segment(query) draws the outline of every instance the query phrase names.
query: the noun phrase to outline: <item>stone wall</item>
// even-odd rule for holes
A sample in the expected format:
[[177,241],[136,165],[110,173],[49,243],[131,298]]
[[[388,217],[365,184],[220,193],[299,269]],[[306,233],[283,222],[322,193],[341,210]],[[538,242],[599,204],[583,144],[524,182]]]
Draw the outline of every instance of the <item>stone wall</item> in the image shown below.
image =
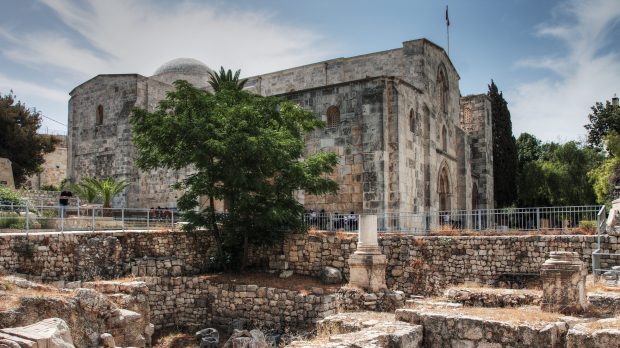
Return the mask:
[[210,239],[200,234],[194,235],[181,232],[151,232],[147,233],[133,232],[82,232],[78,233],[47,233],[24,235],[5,234],[0,236],[0,273],[17,274],[24,274],[35,280],[49,281],[60,280],[80,280],[87,281],[96,278],[110,279],[130,275],[132,271],[147,275],[167,275],[176,273],[188,275],[200,273],[207,265],[207,261],[212,252]]
[[0,185],[9,187],[10,188],[15,188],[14,179],[12,169],[12,165],[10,160],[6,158],[0,158]]
[[55,146],[54,151],[44,154],[44,162],[41,166],[41,172],[29,176],[24,186],[29,187],[34,190],[38,190],[43,186],[47,186],[51,185],[60,188],[61,183],[67,176],[67,137],[63,135],[49,135],[59,142]]
[[[552,251],[576,251],[587,266],[591,265],[591,253],[596,247],[596,236],[513,236],[455,237],[420,237],[393,235],[384,235],[379,240],[382,251],[388,258],[387,273],[387,284],[390,289],[403,291],[408,294],[440,294],[448,285],[466,282],[476,282],[490,284],[502,283],[509,285],[518,286],[530,280],[537,281],[539,277],[540,267]],[[357,238],[354,234],[347,238],[341,238],[333,235],[294,235],[285,241],[281,252],[288,267],[298,274],[318,276],[323,267],[328,266],[340,269],[348,277],[347,259],[357,248]],[[606,252],[620,252],[620,244],[616,236],[603,236],[602,241],[602,248]],[[277,257],[277,252],[271,251],[271,258]],[[264,253],[263,258],[270,257]],[[262,258],[259,254],[254,258]]]
[[[0,273],[16,273],[27,274],[46,281],[120,277],[132,274],[139,276],[184,276],[198,274],[208,266],[208,259],[213,253],[210,240],[204,234],[192,235],[181,232],[83,232],[63,234],[57,233],[22,235],[0,235]],[[438,294],[451,284],[466,282],[517,285],[524,281],[539,279],[540,267],[552,251],[575,251],[589,267],[591,254],[596,245],[596,236],[533,236],[423,237],[383,235],[378,242],[387,259],[387,284],[390,289],[402,291],[408,294]],[[251,265],[282,265],[298,274],[318,276],[325,266],[336,267],[348,278],[348,257],[357,249],[357,236],[315,235],[290,235],[284,242],[261,248],[255,248],[251,256]],[[620,253],[618,237],[605,235],[602,239],[603,252]],[[602,266],[608,266],[603,259]]]
[[326,316],[337,313],[337,295],[322,293],[322,289],[317,289],[316,293],[304,293],[297,291],[249,285],[224,284],[211,281],[204,277],[146,277],[139,279],[146,282],[149,289],[149,301],[151,309],[151,321],[157,328],[181,325],[196,328],[203,328],[206,322],[219,327],[231,327],[234,319],[239,326],[239,320],[249,327],[276,329],[296,327],[305,328]]

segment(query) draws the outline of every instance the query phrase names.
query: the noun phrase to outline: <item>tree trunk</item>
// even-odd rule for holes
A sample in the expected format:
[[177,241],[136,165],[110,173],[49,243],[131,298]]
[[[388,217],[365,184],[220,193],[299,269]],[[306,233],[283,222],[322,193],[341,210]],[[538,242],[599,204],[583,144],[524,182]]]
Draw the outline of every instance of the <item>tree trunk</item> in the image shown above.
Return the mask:
[[248,235],[247,231],[248,230],[244,231],[243,242],[243,252],[241,266],[241,270],[243,271],[247,265],[248,264],[249,252],[249,248]]
[[217,225],[215,210],[215,202],[213,197],[209,195],[209,205],[210,205],[209,209],[211,217],[211,228],[215,241],[216,246],[217,258],[218,262],[221,262],[223,259],[223,245],[222,238],[221,234]]

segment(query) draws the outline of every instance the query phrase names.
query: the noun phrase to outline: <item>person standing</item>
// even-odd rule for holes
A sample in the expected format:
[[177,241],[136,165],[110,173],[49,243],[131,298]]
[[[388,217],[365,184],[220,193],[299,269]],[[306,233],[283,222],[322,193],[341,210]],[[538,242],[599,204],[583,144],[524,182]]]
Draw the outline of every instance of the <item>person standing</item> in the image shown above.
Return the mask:
[[69,199],[73,196],[71,191],[63,190],[60,194],[59,202],[60,212],[60,216],[64,218],[65,216],[65,212],[66,208],[69,204]]

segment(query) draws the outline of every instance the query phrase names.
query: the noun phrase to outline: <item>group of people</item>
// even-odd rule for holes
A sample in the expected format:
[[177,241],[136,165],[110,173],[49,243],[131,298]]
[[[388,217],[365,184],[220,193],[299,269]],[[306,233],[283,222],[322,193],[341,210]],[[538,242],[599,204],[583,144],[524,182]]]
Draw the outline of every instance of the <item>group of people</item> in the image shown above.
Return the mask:
[[172,215],[172,211],[168,208],[162,208],[158,205],[157,208],[150,207],[149,215],[152,219],[164,221],[168,221],[171,219]]
[[310,227],[314,227],[322,230],[326,230],[331,228],[336,230],[341,229],[348,231],[356,231],[358,228],[358,215],[352,211],[348,214],[341,214],[336,211],[333,215],[327,214],[323,208],[318,213],[313,209],[305,211],[305,221]]

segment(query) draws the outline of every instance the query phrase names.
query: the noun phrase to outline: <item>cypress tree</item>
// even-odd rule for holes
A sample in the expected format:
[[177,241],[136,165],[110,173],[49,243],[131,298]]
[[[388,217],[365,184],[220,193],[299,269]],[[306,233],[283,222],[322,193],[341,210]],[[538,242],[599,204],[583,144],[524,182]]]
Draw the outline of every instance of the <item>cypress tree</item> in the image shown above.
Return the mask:
[[503,97],[503,93],[499,91],[493,80],[489,86],[488,96],[491,98],[492,112],[493,153],[494,193],[496,207],[499,208],[509,206],[516,202],[517,195],[516,182],[516,176],[518,165],[518,159],[516,141],[513,135],[511,118],[507,103]]

